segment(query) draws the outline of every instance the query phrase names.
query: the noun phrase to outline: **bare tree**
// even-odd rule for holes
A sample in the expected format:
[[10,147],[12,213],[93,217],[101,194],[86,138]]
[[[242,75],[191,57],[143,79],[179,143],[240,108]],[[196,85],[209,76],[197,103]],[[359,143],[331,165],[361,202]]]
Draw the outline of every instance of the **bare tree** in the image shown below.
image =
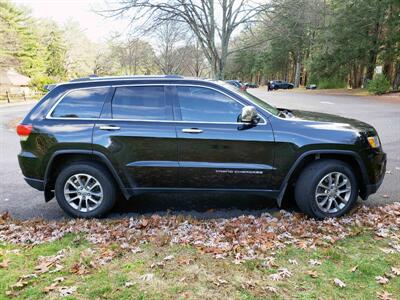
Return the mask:
[[165,22],[172,20],[186,24],[197,38],[206,58],[210,65],[214,77],[218,79],[223,79],[226,61],[229,54],[229,43],[233,33],[241,25],[253,21],[259,13],[266,9],[266,4],[260,4],[256,1],[248,0],[168,0],[119,0],[117,5],[111,6],[106,10],[100,13],[106,14],[108,16],[124,16],[128,14],[134,24],[136,21],[141,22],[140,28],[145,31],[153,30]]
[[150,74],[154,67],[154,54],[153,50],[151,46],[148,42],[135,38],[130,38],[125,42],[115,42],[112,46],[112,51],[113,55],[117,57],[122,73],[123,72],[128,75],[146,74]]
[[160,69],[162,73],[167,74],[177,74],[182,72],[182,67],[185,61],[182,56],[186,56],[181,45],[184,41],[185,43],[186,33],[182,25],[174,21],[170,21],[163,24],[156,29],[155,35],[158,41],[159,47],[159,52],[156,57],[156,64]]
[[202,50],[197,40],[180,49],[181,50],[184,64],[182,71],[183,74],[192,76],[197,77],[202,77],[209,73],[209,67],[206,60]]

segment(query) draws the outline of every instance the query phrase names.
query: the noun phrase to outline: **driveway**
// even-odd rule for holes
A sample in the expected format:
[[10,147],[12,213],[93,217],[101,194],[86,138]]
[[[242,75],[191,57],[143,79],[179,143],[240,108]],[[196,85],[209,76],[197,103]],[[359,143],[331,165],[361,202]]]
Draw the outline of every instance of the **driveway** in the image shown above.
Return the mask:
[[[388,172],[382,186],[377,194],[371,196],[366,204],[371,205],[378,205],[400,200],[400,99],[394,99],[381,101],[379,97],[368,97],[320,94],[316,91],[301,93],[294,91],[279,91],[267,92],[265,88],[249,89],[253,94],[278,107],[316,111],[336,114],[347,117],[359,119],[372,125],[378,130],[385,151],[388,155]],[[7,211],[15,218],[20,219],[38,218],[53,219],[59,219],[65,217],[54,199],[48,203],[44,202],[42,193],[29,187],[24,181],[18,165],[17,155],[20,150],[19,141],[14,129],[6,126],[12,121],[23,117],[31,108],[34,104],[30,104],[0,105],[0,213]],[[119,204],[114,210],[110,217],[133,216],[156,213],[161,214],[188,214],[201,218],[229,217],[245,214],[251,214],[258,215],[266,211],[279,210],[274,204],[263,197],[230,195],[223,196],[214,194],[200,195],[175,194],[161,195],[142,195],[134,201]]]

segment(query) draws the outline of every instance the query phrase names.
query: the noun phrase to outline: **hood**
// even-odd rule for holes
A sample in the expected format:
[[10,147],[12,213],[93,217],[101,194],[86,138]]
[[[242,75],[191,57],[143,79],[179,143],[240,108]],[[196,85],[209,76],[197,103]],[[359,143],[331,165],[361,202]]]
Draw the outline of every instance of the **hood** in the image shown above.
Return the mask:
[[370,125],[364,122],[355,119],[347,118],[336,115],[329,114],[316,112],[305,111],[299,110],[291,110],[292,118],[306,121],[310,121],[315,124],[311,126],[318,126],[323,127],[327,129],[348,130],[356,131],[361,132],[367,132],[371,134],[376,134],[375,129]]

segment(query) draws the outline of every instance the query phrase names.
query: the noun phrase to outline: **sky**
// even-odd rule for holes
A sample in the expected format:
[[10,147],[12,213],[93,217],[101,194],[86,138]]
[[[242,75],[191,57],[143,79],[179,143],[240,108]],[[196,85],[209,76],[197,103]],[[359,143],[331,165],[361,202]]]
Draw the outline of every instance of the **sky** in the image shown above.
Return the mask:
[[92,41],[103,41],[114,31],[123,32],[127,30],[128,24],[128,20],[112,19],[107,19],[95,13],[92,9],[99,9],[105,6],[105,0],[12,0],[13,3],[29,7],[32,11],[32,15],[35,17],[51,19],[61,25],[66,21],[71,18],[78,21],[81,27]]

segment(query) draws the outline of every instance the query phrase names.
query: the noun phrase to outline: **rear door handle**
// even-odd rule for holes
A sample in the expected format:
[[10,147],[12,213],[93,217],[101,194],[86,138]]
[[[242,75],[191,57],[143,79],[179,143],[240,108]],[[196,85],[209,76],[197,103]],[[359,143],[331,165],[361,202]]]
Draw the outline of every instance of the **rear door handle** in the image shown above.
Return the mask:
[[202,133],[203,131],[203,130],[196,128],[185,128],[187,129],[182,129],[182,132],[185,133],[190,133],[195,134]]
[[120,130],[120,127],[111,125],[100,125],[99,128],[101,130]]

